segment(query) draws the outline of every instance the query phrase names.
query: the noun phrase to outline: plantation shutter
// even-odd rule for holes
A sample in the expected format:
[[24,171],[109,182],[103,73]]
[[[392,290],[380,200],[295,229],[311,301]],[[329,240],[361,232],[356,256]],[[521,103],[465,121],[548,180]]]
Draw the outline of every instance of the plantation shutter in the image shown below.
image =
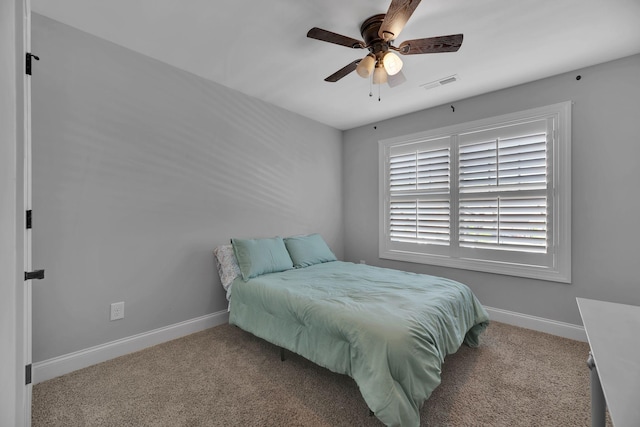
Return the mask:
[[561,103],[387,139],[379,141],[379,258],[571,283],[571,101]]
[[[423,244],[448,245],[450,240],[450,156],[449,139],[445,138],[439,145],[447,144],[434,149],[432,144],[428,149],[425,141],[391,148],[389,159],[389,194],[388,215],[389,237],[392,242]],[[439,143],[431,140],[429,144]]]
[[464,248],[489,249],[534,253],[546,253],[548,246],[548,177],[547,120],[537,120],[531,122],[512,125],[460,135],[459,150],[458,183],[460,193],[458,227],[459,247]]

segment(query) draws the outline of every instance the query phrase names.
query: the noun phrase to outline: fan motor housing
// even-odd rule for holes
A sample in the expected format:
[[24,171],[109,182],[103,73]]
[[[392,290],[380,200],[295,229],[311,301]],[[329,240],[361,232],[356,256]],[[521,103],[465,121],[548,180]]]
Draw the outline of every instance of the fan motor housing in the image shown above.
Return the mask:
[[373,55],[383,52],[386,52],[389,48],[387,43],[378,34],[381,25],[386,15],[384,14],[377,14],[366,19],[362,24],[360,30],[362,36],[365,42],[365,44]]

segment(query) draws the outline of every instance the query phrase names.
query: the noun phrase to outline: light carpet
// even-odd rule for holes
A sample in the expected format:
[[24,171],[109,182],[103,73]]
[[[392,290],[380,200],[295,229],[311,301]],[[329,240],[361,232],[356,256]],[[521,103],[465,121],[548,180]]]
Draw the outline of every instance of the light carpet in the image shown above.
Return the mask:
[[[331,372],[287,351],[287,361],[280,362],[279,348],[233,326],[225,324],[99,364],[33,386],[32,426],[119,426],[381,426],[380,421],[371,416],[355,382],[349,377]],[[586,364],[588,344],[496,322],[492,322],[482,336],[479,348],[461,347],[457,353],[447,357],[443,366],[442,382],[421,410],[422,426],[590,426],[589,372]]]

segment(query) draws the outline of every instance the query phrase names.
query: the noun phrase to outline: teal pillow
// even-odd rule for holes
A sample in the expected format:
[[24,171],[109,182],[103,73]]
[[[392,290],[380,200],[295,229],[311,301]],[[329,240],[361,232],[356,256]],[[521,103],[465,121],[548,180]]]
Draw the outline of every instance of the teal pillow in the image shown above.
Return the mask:
[[325,262],[336,261],[337,259],[324,240],[318,233],[305,236],[297,236],[284,239],[285,245],[293,262],[294,267],[298,268],[305,267]]
[[292,261],[281,237],[273,237],[275,238],[253,239],[231,239],[234,251],[244,281],[254,277],[264,274],[288,270],[293,268]]

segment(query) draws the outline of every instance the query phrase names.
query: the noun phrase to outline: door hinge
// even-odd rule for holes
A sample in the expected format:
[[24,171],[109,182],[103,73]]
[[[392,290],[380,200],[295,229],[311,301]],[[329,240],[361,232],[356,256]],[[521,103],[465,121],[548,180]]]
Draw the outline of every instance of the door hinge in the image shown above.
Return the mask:
[[32,227],[32,210],[27,210],[26,213],[26,229],[31,229]]
[[44,279],[44,276],[45,270],[34,270],[36,271],[26,272],[24,274],[24,279],[25,281],[37,279],[40,280],[40,279]]
[[26,52],[26,58],[25,71],[27,75],[32,75],[32,58],[39,61],[39,57],[30,53]]
[[29,364],[25,366],[25,385],[28,385],[32,383],[32,364]]

